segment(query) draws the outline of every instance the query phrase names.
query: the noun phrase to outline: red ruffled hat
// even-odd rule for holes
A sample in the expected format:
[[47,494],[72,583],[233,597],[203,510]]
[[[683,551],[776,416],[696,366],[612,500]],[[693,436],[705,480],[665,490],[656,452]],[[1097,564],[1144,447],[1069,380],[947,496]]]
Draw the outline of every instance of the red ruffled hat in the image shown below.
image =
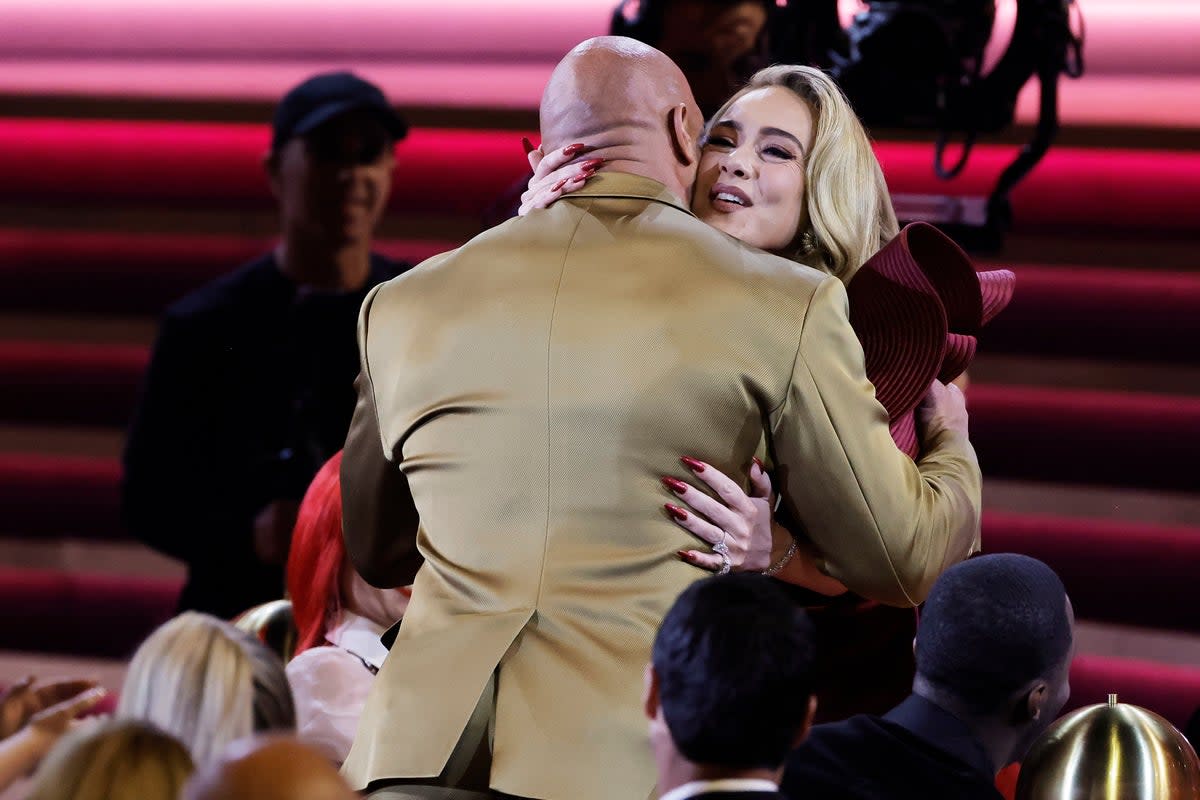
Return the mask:
[[904,227],[897,236],[861,267],[847,286],[850,320],[864,348],[867,376],[875,386],[877,398],[888,412],[892,436],[899,448],[915,459],[921,450],[913,414],[935,377],[946,384],[962,373],[975,355],[978,331],[1011,301],[1016,276],[1009,270],[976,271],[967,255],[952,240],[931,224],[916,222]]

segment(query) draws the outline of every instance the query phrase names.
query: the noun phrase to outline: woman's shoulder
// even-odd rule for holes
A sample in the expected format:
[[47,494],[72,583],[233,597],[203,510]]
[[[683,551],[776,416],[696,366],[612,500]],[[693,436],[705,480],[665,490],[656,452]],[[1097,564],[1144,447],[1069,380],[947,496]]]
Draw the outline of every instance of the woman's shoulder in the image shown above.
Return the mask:
[[319,681],[327,679],[331,676],[347,673],[366,673],[361,660],[352,654],[336,646],[327,645],[309,648],[295,656],[288,662],[285,668],[289,680],[293,682],[307,680]]

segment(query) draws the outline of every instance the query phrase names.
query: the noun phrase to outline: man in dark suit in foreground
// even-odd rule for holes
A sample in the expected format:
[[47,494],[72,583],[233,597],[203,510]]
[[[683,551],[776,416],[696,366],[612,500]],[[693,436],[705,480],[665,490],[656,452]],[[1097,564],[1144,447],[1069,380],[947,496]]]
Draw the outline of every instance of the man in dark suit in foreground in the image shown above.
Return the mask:
[[934,584],[921,616],[915,646],[917,672],[910,697],[883,716],[859,715],[840,722],[815,726],[805,743],[789,757],[782,785],[784,795],[795,800],[817,797],[832,800],[1001,800],[994,783],[997,771],[1022,758],[1033,742],[1056,718],[1070,694],[1068,676],[1073,648],[1073,612],[1062,581],[1046,564],[1014,553],[977,557],[949,568]]
[[815,712],[813,628],[805,613],[797,608],[770,578],[750,573],[739,573],[695,582],[681,594],[663,620],[654,642],[651,664],[647,666],[644,702],[658,775],[659,800],[685,800],[692,798],[767,800],[779,797],[778,783],[785,757],[806,735]]

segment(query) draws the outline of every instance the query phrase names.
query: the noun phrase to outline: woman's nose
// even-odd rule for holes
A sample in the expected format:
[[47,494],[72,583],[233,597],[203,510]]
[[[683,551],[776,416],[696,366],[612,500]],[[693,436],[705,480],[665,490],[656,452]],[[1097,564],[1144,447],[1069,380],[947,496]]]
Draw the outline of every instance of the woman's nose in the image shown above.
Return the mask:
[[750,177],[750,169],[748,165],[748,161],[740,150],[733,150],[727,154],[721,165],[722,171],[740,178],[746,178]]

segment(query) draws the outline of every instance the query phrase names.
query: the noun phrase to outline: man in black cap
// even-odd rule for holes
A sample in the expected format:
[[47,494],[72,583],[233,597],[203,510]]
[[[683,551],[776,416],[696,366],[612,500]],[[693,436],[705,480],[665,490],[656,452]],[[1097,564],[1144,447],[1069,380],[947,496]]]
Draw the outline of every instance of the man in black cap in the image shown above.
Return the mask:
[[391,188],[394,144],[405,137],[407,126],[376,86],[346,71],[313,76],[288,92],[276,108],[271,148],[263,163],[281,215],[281,240],[271,251],[172,304],[163,320],[124,453],[123,516],[130,531],[147,545],[184,561],[190,570],[179,606],[229,617],[283,593],[282,571],[299,500],[318,467],[343,445],[355,401],[353,383],[358,370],[356,327],[358,309],[370,288],[402,272],[401,266],[371,251],[372,235],[383,213]]

